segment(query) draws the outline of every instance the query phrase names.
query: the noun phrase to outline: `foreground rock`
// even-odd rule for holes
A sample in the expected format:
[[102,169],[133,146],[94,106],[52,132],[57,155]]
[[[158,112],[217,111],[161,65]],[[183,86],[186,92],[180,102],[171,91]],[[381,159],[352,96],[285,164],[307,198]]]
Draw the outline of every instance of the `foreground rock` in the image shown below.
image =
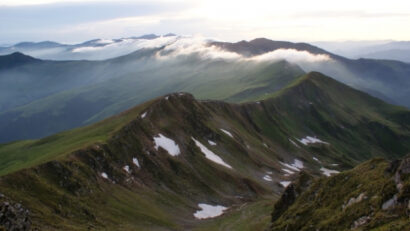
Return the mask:
[[21,231],[30,230],[31,224],[30,214],[29,210],[25,209],[20,203],[16,203],[11,201],[2,194],[0,194],[0,230],[15,231]]

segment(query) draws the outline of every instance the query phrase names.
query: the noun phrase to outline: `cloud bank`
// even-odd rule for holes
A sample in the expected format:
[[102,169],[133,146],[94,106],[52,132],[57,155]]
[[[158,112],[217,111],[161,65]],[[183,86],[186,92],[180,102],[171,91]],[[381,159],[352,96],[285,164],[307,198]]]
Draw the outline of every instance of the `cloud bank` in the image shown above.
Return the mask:
[[224,50],[208,43],[213,40],[200,37],[185,37],[176,40],[168,45],[165,46],[164,51],[158,52],[157,58],[162,59],[168,59],[181,56],[196,55],[204,59],[221,59],[231,61],[254,62],[266,62],[284,60],[294,63],[310,63],[331,61],[331,58],[326,54],[313,54],[307,51],[301,51],[294,49],[279,49],[259,55],[251,57],[245,57],[237,53]]

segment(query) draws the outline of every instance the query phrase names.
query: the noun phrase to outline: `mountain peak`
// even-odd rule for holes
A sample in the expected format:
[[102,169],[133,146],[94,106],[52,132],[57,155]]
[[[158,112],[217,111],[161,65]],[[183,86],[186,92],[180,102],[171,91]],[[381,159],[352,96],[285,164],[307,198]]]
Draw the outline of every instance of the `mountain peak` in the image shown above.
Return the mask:
[[20,52],[14,52],[14,53],[6,55],[0,56],[0,70],[4,69],[8,69],[14,67],[22,65],[29,63],[36,62],[40,62],[41,60],[33,58],[33,57],[26,55]]
[[336,57],[338,57],[318,47],[305,43],[296,43],[284,41],[278,41],[272,40],[265,38],[258,38],[248,41],[243,40],[239,42],[234,43],[222,42],[214,42],[210,44],[213,45],[218,46],[221,48],[229,51],[238,53],[247,56],[251,56],[258,55],[273,51],[280,49],[294,49],[300,51],[307,51],[313,54],[327,54]]

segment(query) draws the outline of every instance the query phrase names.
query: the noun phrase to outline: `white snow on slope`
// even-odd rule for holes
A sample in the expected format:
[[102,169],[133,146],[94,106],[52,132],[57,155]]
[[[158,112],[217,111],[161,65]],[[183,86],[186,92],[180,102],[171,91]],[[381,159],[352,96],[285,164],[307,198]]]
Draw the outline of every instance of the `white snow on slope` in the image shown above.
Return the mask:
[[224,166],[228,168],[232,168],[229,164],[225,163],[221,158],[211,151],[205,146],[201,143],[192,137],[192,139],[195,143],[205,155],[206,158],[216,163]]
[[215,146],[216,144],[216,143],[210,140],[208,140],[208,142],[210,145]]
[[223,213],[223,212],[228,208],[220,205],[212,205],[201,203],[197,205],[202,209],[197,211],[193,214],[195,218],[200,219],[204,219],[216,217],[222,215]]
[[220,129],[220,130],[232,138],[233,138],[233,136],[229,131],[222,129]]
[[108,179],[108,175],[104,172],[102,172],[101,175],[101,177],[105,178],[103,179]]
[[157,151],[159,147],[163,148],[164,149],[172,156],[176,156],[180,154],[180,150],[178,145],[172,139],[168,138],[161,134],[159,134],[155,137],[154,138],[155,148]]
[[328,176],[332,176],[330,175],[340,173],[339,171],[335,170],[328,169],[323,167],[320,168],[322,169],[320,169],[324,175]]
[[291,165],[299,169],[303,169],[304,167],[304,166],[303,162],[297,159],[295,159],[293,164]]
[[128,173],[130,173],[130,169],[128,165],[125,165],[123,168],[123,170],[127,172]]
[[292,164],[288,164],[283,162],[280,162],[282,165],[290,169],[295,171],[299,171],[304,168],[304,166],[303,162],[297,159],[294,159],[294,162]]
[[288,169],[284,168],[281,170],[285,172],[288,174],[293,174],[296,173]]
[[139,169],[140,167],[140,165],[138,160],[135,156],[132,160],[135,166],[136,165]]
[[299,148],[301,147],[293,141],[293,140],[289,138],[288,140],[295,146]]
[[281,181],[280,184],[284,187],[286,188],[291,182],[292,181]]
[[299,139],[299,142],[304,143],[302,144],[307,145],[317,143],[328,144],[328,143],[321,140],[315,137],[307,136],[305,138]]
[[320,163],[322,162],[317,158],[315,157],[312,157],[313,159],[314,160]]
[[301,171],[299,169],[293,166],[283,162],[280,162],[282,165],[292,170],[297,171]]
[[272,181],[272,178],[268,175],[266,175],[262,178],[266,181]]
[[142,119],[146,117],[147,113],[148,112],[144,112],[141,116]]

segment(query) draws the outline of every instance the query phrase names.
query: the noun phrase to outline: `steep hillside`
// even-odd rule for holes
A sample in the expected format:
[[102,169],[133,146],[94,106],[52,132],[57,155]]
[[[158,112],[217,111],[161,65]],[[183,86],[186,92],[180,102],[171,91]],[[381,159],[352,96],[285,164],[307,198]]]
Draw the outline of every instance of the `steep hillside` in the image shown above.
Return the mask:
[[[241,227],[245,230],[263,229],[269,223],[268,214],[272,207],[266,202],[275,200],[283,190],[302,170],[314,176],[329,175],[349,168],[369,157],[380,156],[392,158],[406,154],[410,149],[409,110],[386,104],[364,93],[359,92],[318,73],[309,73],[275,95],[253,103],[233,104],[216,101],[198,101],[185,92],[163,96],[118,115],[90,126],[61,133],[38,140],[19,141],[0,146],[0,193],[11,201],[19,201],[22,206],[30,211],[31,226],[45,230],[65,229],[72,230],[96,229],[139,230],[206,230],[215,227]],[[200,220],[200,208],[204,204],[225,210],[226,214],[215,220]]]
[[304,43],[295,43],[279,41],[274,41],[267,39],[261,38],[249,41],[243,41],[236,43],[215,42],[210,44],[231,52],[235,52],[244,56],[253,57],[275,51],[280,50],[295,50],[308,52],[315,55],[322,54],[329,56],[330,61],[322,62],[315,62],[300,64],[305,71],[318,71],[334,78],[339,81],[366,92],[374,96],[388,101],[392,103],[410,107],[410,77],[410,64],[391,60],[359,59],[355,60],[336,55],[312,45]]
[[[129,55],[106,61],[81,61],[59,62],[46,61],[40,65],[27,65],[0,73],[0,108],[5,108],[0,114],[0,142],[5,142],[22,139],[40,138],[60,131],[90,124],[126,110],[135,105],[167,93],[182,91],[189,92],[201,99],[216,99],[240,102],[253,99],[263,94],[274,92],[285,86],[304,73],[298,66],[290,64],[284,61],[278,62],[253,63],[218,60],[206,60],[194,55],[187,58],[180,58],[169,60],[156,59],[155,54],[158,50],[136,51]],[[22,104],[26,105],[15,107]]]
[[321,178],[314,181],[305,174],[296,182],[288,186],[281,198],[276,204],[272,216],[271,230],[371,230],[407,230],[410,225],[410,155],[405,158],[390,163],[383,159],[374,159],[366,162],[350,170],[328,178]]
[[[355,88],[364,91],[389,103],[409,106],[410,92],[410,65],[395,61],[360,59],[352,60],[341,57],[309,44],[274,41],[262,38],[234,43],[215,42],[179,36],[150,36],[145,39],[135,38],[138,43],[134,48],[128,44],[127,39],[101,40],[92,40],[71,48],[80,50],[73,53],[81,53],[83,49],[99,47],[104,54],[112,51],[104,49],[126,50],[126,55],[106,60],[94,61],[77,60],[69,61],[32,60],[33,58],[19,54],[0,57],[1,62],[5,63],[4,69],[0,69],[0,143],[8,142],[16,140],[40,138],[65,130],[87,125],[99,121],[152,98],[173,92],[189,92],[199,99],[214,99],[237,103],[251,101],[266,94],[270,94],[282,88],[307,71],[319,71]],[[18,56],[24,61],[12,62],[14,56]],[[136,51],[129,54],[130,49]],[[116,46],[123,43],[128,45]]]

